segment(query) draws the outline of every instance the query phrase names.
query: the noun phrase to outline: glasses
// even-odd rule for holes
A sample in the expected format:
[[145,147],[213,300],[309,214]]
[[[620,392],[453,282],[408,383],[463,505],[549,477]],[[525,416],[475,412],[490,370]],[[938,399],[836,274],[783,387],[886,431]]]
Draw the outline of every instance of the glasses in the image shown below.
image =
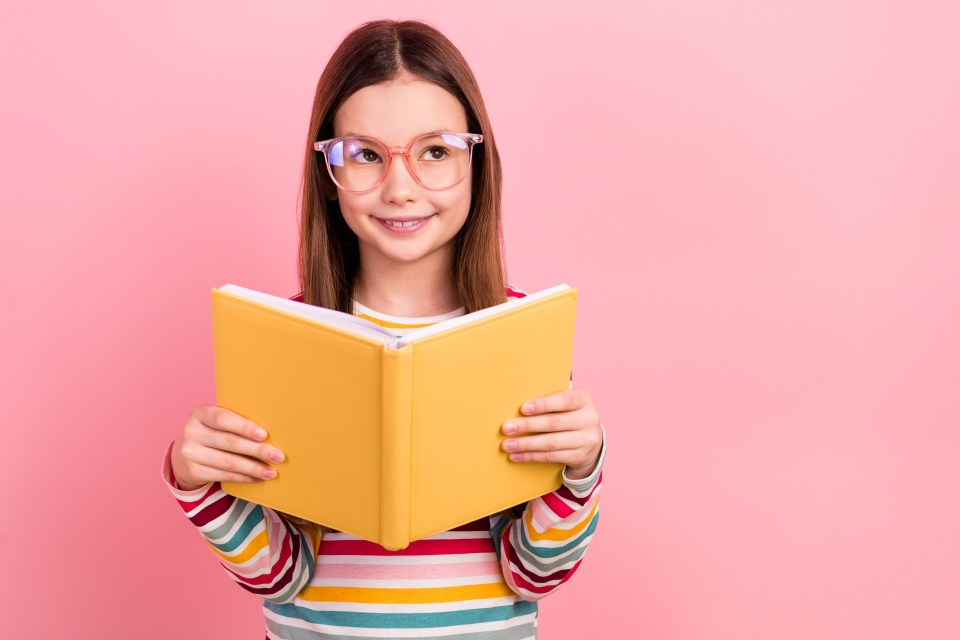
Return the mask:
[[341,137],[314,143],[314,149],[323,153],[329,175],[336,185],[344,190],[355,193],[364,193],[374,190],[383,183],[390,170],[394,155],[402,155],[411,174],[419,184],[430,190],[444,190],[454,187],[464,179],[470,169],[473,147],[483,141],[483,135],[470,133],[432,132],[415,137],[407,146],[391,146],[374,137]]

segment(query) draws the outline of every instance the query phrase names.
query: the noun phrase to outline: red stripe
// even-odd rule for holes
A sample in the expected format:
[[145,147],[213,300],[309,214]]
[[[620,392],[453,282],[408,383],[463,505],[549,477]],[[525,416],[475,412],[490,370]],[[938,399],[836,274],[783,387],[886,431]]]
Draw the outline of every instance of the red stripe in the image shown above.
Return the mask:
[[475,539],[427,540],[421,540],[413,542],[406,548],[398,551],[389,551],[374,543],[362,540],[334,540],[324,539],[321,543],[320,554],[335,555],[394,556],[417,556],[485,553],[493,551],[491,538],[473,538]]
[[[191,511],[221,489],[219,482],[214,482],[202,496],[188,500],[177,498],[178,502],[183,510],[187,512]],[[174,480],[171,484],[179,489]],[[173,475],[172,470],[171,472],[171,478]]]
[[581,561],[577,561],[577,563],[569,570],[565,572],[559,583],[552,585],[535,585],[529,582],[516,572],[511,572],[514,578],[515,584],[519,587],[530,592],[540,594],[545,594],[557,589],[570,578],[578,567]]
[[234,503],[236,498],[228,494],[224,494],[223,496],[211,504],[205,507],[195,515],[189,518],[192,523],[198,527],[202,527],[227,512]]
[[573,513],[575,509],[571,507],[560,499],[557,491],[556,491],[543,495],[541,498],[551,511],[563,519]]

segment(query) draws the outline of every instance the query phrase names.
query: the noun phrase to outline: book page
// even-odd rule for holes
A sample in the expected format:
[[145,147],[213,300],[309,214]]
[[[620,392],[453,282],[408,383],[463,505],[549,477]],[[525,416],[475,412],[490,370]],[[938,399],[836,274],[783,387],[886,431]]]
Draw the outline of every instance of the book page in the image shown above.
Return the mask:
[[499,314],[514,308],[519,305],[527,304],[571,288],[564,283],[528,295],[522,298],[515,298],[503,303],[454,318],[440,322],[412,331],[394,342],[391,346],[398,348],[420,339]]
[[396,336],[388,329],[362,318],[335,310],[320,307],[260,292],[231,284],[226,284],[218,288],[222,291],[287,312],[300,317],[338,328],[388,344],[396,341]]
[[494,306],[430,325],[413,331],[398,339],[389,329],[359,317],[334,310],[316,306],[260,292],[231,284],[221,285],[220,290],[320,323],[337,327],[350,332],[377,340],[390,347],[398,349],[415,341],[505,312],[518,306],[528,304],[571,288],[568,284],[563,283],[531,294],[521,298],[516,298]]

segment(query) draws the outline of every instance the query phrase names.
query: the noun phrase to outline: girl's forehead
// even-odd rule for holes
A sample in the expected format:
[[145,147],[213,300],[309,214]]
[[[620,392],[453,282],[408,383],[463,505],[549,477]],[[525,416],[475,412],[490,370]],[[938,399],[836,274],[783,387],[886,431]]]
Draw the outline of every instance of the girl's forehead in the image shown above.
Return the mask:
[[442,130],[466,132],[466,114],[458,99],[442,87],[421,79],[406,77],[364,87],[347,98],[334,115],[334,136],[353,135],[365,135],[377,137],[390,144],[404,145],[417,135],[432,131]]

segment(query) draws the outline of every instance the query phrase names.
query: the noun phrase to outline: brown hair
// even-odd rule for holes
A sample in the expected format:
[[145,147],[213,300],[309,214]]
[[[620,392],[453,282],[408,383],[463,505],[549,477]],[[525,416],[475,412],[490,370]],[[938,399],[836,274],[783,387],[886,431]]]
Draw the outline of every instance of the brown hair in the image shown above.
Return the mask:
[[475,147],[472,168],[472,191],[471,206],[465,223],[456,236],[452,276],[459,300],[468,313],[504,302],[506,298],[501,215],[501,166],[489,120],[476,79],[462,55],[448,39],[433,27],[418,21],[377,20],[363,24],[348,35],[333,54],[319,80],[314,99],[303,174],[300,229],[299,272],[303,300],[307,303],[351,313],[355,281],[360,259],[357,237],[344,221],[337,201],[326,198],[325,191],[334,189],[326,170],[322,154],[313,149],[313,142],[333,137],[333,119],[337,110],[350,95],[364,87],[391,80],[405,72],[444,88],[457,98],[465,110],[469,132],[482,134],[485,140]]

